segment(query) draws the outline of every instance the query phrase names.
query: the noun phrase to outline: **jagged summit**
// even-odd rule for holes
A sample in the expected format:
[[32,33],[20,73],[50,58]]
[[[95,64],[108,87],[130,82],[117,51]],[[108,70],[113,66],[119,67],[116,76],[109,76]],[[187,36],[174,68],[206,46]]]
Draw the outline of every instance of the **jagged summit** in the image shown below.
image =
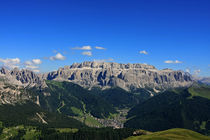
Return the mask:
[[8,83],[17,85],[32,86],[37,85],[42,86],[44,85],[44,81],[43,81],[42,77],[30,70],[26,69],[21,69],[15,68],[11,70],[7,69],[3,67],[0,70],[0,75],[1,79],[3,79]]
[[155,67],[151,65],[141,64],[123,64],[111,62],[84,62],[82,63],[75,63],[70,66],[66,66],[63,68],[61,68],[57,71],[51,72],[46,75],[45,79],[49,80],[68,81],[73,82],[87,88],[98,87],[105,88],[116,87],[120,87],[127,90],[138,88],[143,88],[147,87],[161,89],[177,87],[182,87],[191,85],[193,81],[190,74],[186,73],[182,71],[174,71],[169,69],[159,70],[155,68]]
[[174,71],[170,69],[166,69],[160,70],[156,69],[154,66],[145,64],[123,64],[111,62],[97,62],[92,62],[75,63],[70,66],[66,66],[55,71],[44,74],[37,74],[32,71],[25,69],[18,69],[8,70],[4,68],[0,69],[0,76],[5,78],[12,83],[28,85],[33,85],[31,86],[37,85],[42,87],[46,87],[45,80],[69,81],[80,85],[86,88],[99,87],[103,89],[114,87],[119,87],[128,90],[139,88],[143,88],[147,87],[157,89],[164,89],[178,87],[190,86],[194,82],[190,74],[182,71]]
[[[97,68],[106,69],[110,68],[115,69],[141,69],[141,68],[146,69],[157,69],[154,66],[145,64],[129,64],[131,63],[126,64],[111,62],[102,62],[90,61],[86,61],[82,63],[75,63],[70,66],[69,67],[69,68],[73,69],[74,68]],[[69,66],[65,67],[67,68]]]

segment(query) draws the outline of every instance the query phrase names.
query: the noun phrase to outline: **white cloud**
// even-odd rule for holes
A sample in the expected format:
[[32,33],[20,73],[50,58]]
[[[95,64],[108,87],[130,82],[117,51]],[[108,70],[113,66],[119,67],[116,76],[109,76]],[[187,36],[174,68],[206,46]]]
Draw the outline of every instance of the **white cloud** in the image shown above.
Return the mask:
[[23,64],[28,65],[32,65],[34,64],[30,61],[27,61]]
[[31,61],[27,61],[23,64],[28,65],[39,65],[43,62],[39,59],[34,59]]
[[171,60],[167,60],[163,62],[169,64],[171,63],[173,63],[175,62]]
[[18,65],[20,64],[20,60],[21,59],[17,58],[9,59],[11,58],[3,59],[0,58],[0,62],[4,64],[2,65],[11,69],[18,67],[16,68],[20,67]]
[[53,61],[56,60],[65,60],[67,58],[60,53],[57,53],[56,55],[49,58],[49,59]]
[[176,64],[180,63],[184,63],[183,62],[176,60],[175,61]]
[[39,65],[43,62],[39,59],[33,59],[32,62],[37,65]]
[[149,55],[148,54],[148,52],[144,50],[139,52],[141,54]]
[[82,55],[92,56],[92,52],[90,51],[85,51],[87,52],[82,52]]
[[3,59],[0,58],[0,62],[5,63],[18,64],[20,63],[20,59],[19,58],[9,59],[11,58]]
[[97,46],[95,48],[99,50],[105,50],[106,48],[101,47]]
[[183,63],[183,62],[176,60],[175,61],[171,60],[168,60],[164,61],[164,63],[171,64],[176,64]]
[[39,59],[34,59],[30,61],[26,61],[25,64],[24,62],[25,68],[37,73],[40,72],[38,64],[39,65],[43,62]]
[[91,46],[84,46],[82,47],[77,47],[71,49],[78,50],[92,50]]
[[94,62],[111,62],[115,60],[112,58],[108,58],[110,59],[94,59]]

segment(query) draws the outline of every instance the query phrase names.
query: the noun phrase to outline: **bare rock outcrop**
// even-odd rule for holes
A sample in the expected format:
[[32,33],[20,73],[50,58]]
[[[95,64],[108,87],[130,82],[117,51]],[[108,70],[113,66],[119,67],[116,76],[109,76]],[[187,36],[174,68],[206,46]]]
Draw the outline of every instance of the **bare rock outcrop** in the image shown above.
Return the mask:
[[44,80],[41,75],[39,75],[30,70],[25,69],[21,69],[21,70],[17,68],[13,69],[14,70],[9,70],[5,68],[1,68],[0,71],[0,79],[4,80],[5,83],[8,83],[14,85],[18,85],[27,86],[34,87],[32,86],[46,87],[45,81]]
[[191,85],[193,82],[192,78],[190,74],[182,71],[175,71],[168,69],[161,70],[157,70],[154,66],[150,65],[142,64],[124,64],[105,62],[84,62],[82,63],[75,63],[70,66],[66,66],[56,71],[48,73],[45,77],[45,79],[49,80],[68,81],[73,82],[87,88],[97,87],[106,88],[117,86],[127,90],[138,88],[143,88],[147,87],[159,89],[162,89],[178,87],[183,87]]

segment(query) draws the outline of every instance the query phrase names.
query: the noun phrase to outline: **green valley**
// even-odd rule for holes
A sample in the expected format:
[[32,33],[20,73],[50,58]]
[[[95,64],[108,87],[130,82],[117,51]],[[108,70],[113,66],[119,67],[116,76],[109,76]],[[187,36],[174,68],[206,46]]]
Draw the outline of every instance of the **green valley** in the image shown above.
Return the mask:
[[[195,84],[187,88],[175,88],[156,93],[153,89],[147,88],[143,88],[127,91],[118,87],[114,87],[104,90],[97,88],[87,89],[70,82],[46,81],[47,87],[43,88],[38,88],[36,87],[21,89],[22,94],[27,93],[27,96],[30,96],[30,100],[21,100],[21,102],[13,104],[4,104],[0,105],[0,117],[1,125],[0,130],[1,134],[0,139],[44,139],[51,140],[55,139],[90,140],[95,139],[97,140],[103,136],[104,140],[119,140],[127,138],[129,139],[170,139],[194,138],[195,140],[204,138],[204,140],[209,138],[202,135],[201,134],[210,135],[210,116],[209,112],[210,108],[210,103],[209,96],[210,86],[200,84]],[[173,128],[186,128],[184,129],[171,129]],[[199,132],[200,134],[194,132],[193,131]],[[137,131],[138,136],[135,135]],[[14,89],[15,91],[15,87],[11,86]]]

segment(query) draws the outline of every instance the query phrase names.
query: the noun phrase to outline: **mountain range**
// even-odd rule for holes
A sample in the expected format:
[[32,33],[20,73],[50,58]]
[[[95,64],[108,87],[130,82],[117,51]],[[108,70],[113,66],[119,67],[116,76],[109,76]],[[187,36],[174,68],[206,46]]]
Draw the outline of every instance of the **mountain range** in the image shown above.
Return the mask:
[[[193,80],[190,74],[182,71],[175,71],[168,69],[161,70],[157,70],[154,66],[143,64],[125,64],[102,62],[84,62],[80,64],[75,63],[70,66],[66,66],[56,71],[43,74],[37,74],[32,71],[25,69],[20,70],[16,68],[12,70],[9,70],[3,67],[0,71],[0,92],[1,98],[0,103],[4,104],[7,103],[15,103],[19,101],[32,98],[26,90],[26,88],[30,88],[35,87],[39,89],[44,91],[44,89],[48,87],[46,81],[57,81],[61,82],[65,81],[74,83],[79,85],[85,88],[90,90],[96,88],[105,89],[109,89],[112,87],[118,87],[123,89],[127,91],[133,91],[137,90],[141,88],[147,89],[151,89],[155,92],[159,92],[166,89],[180,87],[186,87],[192,85],[194,81]],[[39,105],[39,96],[37,96],[36,99],[32,99]],[[42,92],[46,96],[51,94],[48,92]],[[154,95],[150,92],[152,97]],[[3,93],[9,93],[4,95]]]
[[123,64],[107,62],[85,62],[81,63],[75,63],[70,66],[65,66],[64,68],[60,68],[59,70],[43,74],[37,74],[29,70],[25,69],[20,70],[16,68],[12,70],[10,70],[3,68],[0,71],[0,77],[6,81],[18,85],[28,85],[32,86],[36,85],[45,87],[44,81],[46,80],[67,81],[75,83],[80,85],[86,88],[99,87],[103,89],[114,87],[119,87],[124,89],[129,90],[148,87],[158,89],[164,89],[171,88],[188,86],[192,84],[193,82],[192,78],[190,74],[182,71],[174,71],[170,69],[157,70],[154,66],[150,65],[142,64]]
[[160,131],[178,127],[189,129],[208,135],[210,134],[209,122],[210,122],[209,110],[210,102],[210,87],[193,78],[189,73],[178,70],[176,71],[169,69],[158,70],[153,65],[139,64],[124,64],[108,62],[85,62],[81,63],[75,63],[70,66],[66,66],[55,71],[42,74],[38,74],[26,69],[16,69],[11,70],[4,68],[0,69],[0,121],[6,126],[23,125],[34,125],[38,126],[79,128],[111,126],[115,128],[144,129],[148,131]]

